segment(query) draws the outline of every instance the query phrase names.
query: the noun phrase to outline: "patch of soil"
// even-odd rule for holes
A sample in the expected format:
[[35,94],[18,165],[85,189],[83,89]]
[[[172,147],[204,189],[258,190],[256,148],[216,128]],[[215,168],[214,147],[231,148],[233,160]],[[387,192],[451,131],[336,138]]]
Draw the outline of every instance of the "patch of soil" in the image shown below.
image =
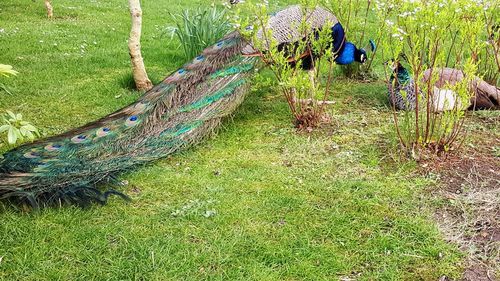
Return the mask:
[[461,149],[460,153],[450,154],[443,160],[423,163],[422,167],[426,173],[438,177],[439,181],[439,187],[432,191],[441,203],[435,214],[436,220],[442,232],[451,242],[456,243],[467,256],[466,268],[461,280],[466,281],[483,281],[500,280],[498,275],[500,271],[500,158],[495,151],[500,143],[500,135],[498,131],[499,118],[487,119],[475,118],[473,128],[470,133],[471,141]]
[[467,268],[463,275],[462,280],[467,281],[471,280],[472,281],[484,281],[499,280],[494,278],[496,277],[490,274],[485,266],[476,265],[472,265],[468,268]]

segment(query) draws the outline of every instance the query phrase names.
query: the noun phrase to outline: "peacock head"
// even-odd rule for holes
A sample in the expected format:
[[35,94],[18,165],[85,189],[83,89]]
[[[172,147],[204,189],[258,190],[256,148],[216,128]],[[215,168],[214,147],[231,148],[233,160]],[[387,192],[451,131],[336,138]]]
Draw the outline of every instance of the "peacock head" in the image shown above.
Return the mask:
[[357,46],[350,42],[346,42],[339,55],[336,57],[335,62],[340,65],[346,65],[350,64],[354,62],[364,63],[367,61],[368,57],[366,50],[362,48],[358,48]]
[[410,76],[410,74],[408,70],[401,64],[400,60],[397,60],[393,58],[391,59],[390,59],[384,63],[387,67],[389,67],[391,71],[391,75],[390,80],[392,81],[397,77],[398,81],[401,82],[405,82],[409,80]]
[[357,62],[364,63],[368,60],[367,50],[368,50],[372,53],[374,53],[375,52],[377,47],[376,46],[375,42],[371,39],[370,39],[367,45],[364,47],[360,49],[357,49],[355,53],[355,59]]
[[366,51],[362,48],[360,49],[356,48],[354,54],[354,60],[360,63],[365,63],[367,60],[367,55]]
[[397,59],[393,58],[389,59],[383,64],[391,69],[391,72],[398,73],[403,72],[408,70],[403,66],[402,62],[409,63],[408,57],[403,53],[401,53],[398,57]]
[[[336,64],[345,65],[350,64],[356,61],[363,64],[368,60],[368,56],[366,48],[359,48],[354,44],[350,42],[346,42],[341,49],[340,53],[335,60]],[[369,42],[370,51],[373,52],[375,51],[375,44],[372,39]],[[335,44],[335,38],[334,41]]]
[[393,58],[392,58],[388,60],[383,64],[386,66],[390,68],[391,70],[391,72],[395,72],[401,65],[401,63]]

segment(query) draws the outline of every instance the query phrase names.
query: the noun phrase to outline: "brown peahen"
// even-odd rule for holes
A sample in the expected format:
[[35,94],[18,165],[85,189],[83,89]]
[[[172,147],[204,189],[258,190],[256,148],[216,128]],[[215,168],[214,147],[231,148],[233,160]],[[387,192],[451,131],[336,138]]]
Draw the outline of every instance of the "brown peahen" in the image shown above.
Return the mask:
[[[422,81],[424,84],[431,79],[433,74],[437,76],[437,81],[433,84],[432,99],[432,111],[439,112],[456,108],[468,108],[469,110],[500,109],[500,90],[498,87],[491,85],[477,77],[470,83],[469,88],[471,92],[471,97],[468,105],[462,105],[459,99],[453,91],[447,88],[458,83],[464,79],[464,73],[458,69],[448,68],[437,68],[433,70],[429,69],[424,71]],[[393,62],[393,73],[388,83],[388,94],[390,103],[398,110],[411,110],[415,109],[416,97],[414,82],[408,70],[399,62]],[[402,90],[406,93],[403,97]]]
[[[117,175],[160,158],[164,157],[198,142],[215,130],[220,123],[222,118],[232,113],[242,102],[248,89],[249,80],[259,59],[249,52],[254,49],[236,31],[226,36],[214,45],[206,49],[197,57],[169,76],[134,103],[101,119],[71,131],[21,146],[4,154],[0,162],[0,199],[6,199],[22,204],[27,203],[35,207],[68,203],[84,205],[95,202],[104,204],[110,194],[116,194],[126,198],[122,193],[112,190],[102,192],[99,186],[105,183],[116,183]],[[297,34],[292,27],[298,24],[289,21],[294,18],[301,20],[302,16],[294,14],[300,11],[295,5],[280,12],[275,16],[294,15],[283,19],[279,27],[282,35]],[[307,17],[313,30],[321,29],[327,21],[337,23],[334,15],[318,7]],[[290,44],[303,38],[281,37],[277,36],[278,43]]]
[[[468,105],[468,109],[471,110],[500,109],[500,89],[497,87],[489,84],[480,78],[477,77],[470,83],[469,88],[472,94]],[[448,68],[442,68],[434,70],[437,71],[438,79],[433,86],[439,89],[445,88],[449,85],[452,86],[458,83],[464,79],[464,73],[458,69]],[[424,72],[424,83],[432,79],[432,71],[429,69]]]

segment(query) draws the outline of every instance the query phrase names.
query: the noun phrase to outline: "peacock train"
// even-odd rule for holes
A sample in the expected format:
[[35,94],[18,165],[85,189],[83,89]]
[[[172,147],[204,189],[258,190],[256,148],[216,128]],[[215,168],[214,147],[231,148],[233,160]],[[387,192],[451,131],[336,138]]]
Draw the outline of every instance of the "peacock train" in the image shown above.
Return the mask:
[[[113,190],[101,191],[100,185],[107,183],[116,183],[119,174],[161,158],[199,142],[217,128],[222,118],[232,113],[242,102],[247,92],[249,80],[259,59],[251,43],[247,42],[238,32],[231,32],[214,45],[207,48],[198,56],[167,77],[132,104],[96,121],[56,136],[42,139],[30,144],[23,145],[6,153],[0,161],[0,199],[20,204],[28,204],[35,208],[55,205],[74,204],[85,206],[94,202],[104,204],[112,193],[127,198],[124,194]],[[307,12],[308,25],[314,30],[330,28],[335,61],[339,64],[362,63],[368,58],[366,52],[346,40],[343,28],[335,16],[328,11],[318,7]],[[292,6],[275,14],[270,21],[270,27],[279,45],[289,45],[303,39],[298,31],[292,27],[303,18],[303,10],[298,6]],[[303,67],[307,68],[307,61],[315,59],[312,53],[301,56],[304,61]],[[324,24],[333,23],[331,27]]]

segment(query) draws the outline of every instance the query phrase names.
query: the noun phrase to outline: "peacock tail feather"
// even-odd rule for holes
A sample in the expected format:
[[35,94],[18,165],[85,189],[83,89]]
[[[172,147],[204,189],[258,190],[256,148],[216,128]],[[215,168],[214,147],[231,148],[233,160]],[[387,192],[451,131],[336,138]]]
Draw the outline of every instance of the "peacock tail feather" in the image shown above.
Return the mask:
[[124,172],[171,154],[198,142],[215,130],[220,123],[222,118],[232,113],[242,102],[248,87],[248,80],[258,59],[241,55],[242,49],[248,45],[237,32],[228,35],[214,45],[204,50],[200,55],[166,78],[134,103],[99,120],[59,135],[40,140],[17,148],[6,153],[0,161],[0,199],[7,199],[21,204],[28,203],[34,207],[52,205],[64,203],[86,205],[92,202],[105,203],[109,195],[117,194],[125,198],[126,196],[113,190],[102,192],[99,188],[100,184],[116,182],[116,176]]
[[[0,161],[0,200],[6,199],[23,204],[27,203],[35,207],[67,203],[85,205],[95,202],[105,204],[109,195],[116,194],[126,198],[123,194],[113,190],[102,192],[99,186],[106,183],[117,183],[117,175],[171,154],[198,142],[215,130],[220,123],[222,118],[232,113],[242,103],[249,85],[248,81],[258,60],[252,44],[245,41],[238,32],[232,32],[212,46],[205,49],[200,55],[166,78],[134,103],[101,119],[57,136],[47,138],[17,148],[6,153]],[[287,45],[303,39],[301,33],[297,29],[297,23],[305,17],[299,6],[291,6],[275,14],[270,21],[270,28],[276,36],[277,43]],[[334,24],[338,22],[335,16],[321,7],[317,7],[309,12],[306,18],[312,30],[320,30],[326,22]]]

